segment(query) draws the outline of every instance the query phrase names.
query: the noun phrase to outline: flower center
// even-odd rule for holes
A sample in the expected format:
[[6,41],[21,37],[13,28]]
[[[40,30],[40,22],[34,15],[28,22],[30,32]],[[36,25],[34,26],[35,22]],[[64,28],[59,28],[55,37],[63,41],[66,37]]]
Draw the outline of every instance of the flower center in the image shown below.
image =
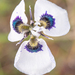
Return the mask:
[[24,25],[21,18],[18,17],[20,16],[16,17],[13,21],[13,25],[12,23],[13,27],[13,29],[18,33],[22,33],[24,31],[28,31],[29,30],[29,26]]
[[34,47],[32,47],[29,43],[25,46],[24,50],[25,49],[30,52],[32,53],[35,52],[44,51],[42,49],[42,45],[38,43],[38,45]]
[[47,10],[46,13],[41,16],[40,20],[41,26],[45,26],[43,27],[49,30],[53,27],[55,27],[55,20],[52,15],[48,14],[47,15]]
[[30,40],[26,46],[25,47],[26,50],[30,52],[37,52],[42,50],[42,45],[38,43],[40,42],[37,41],[37,38],[35,36],[31,35]]

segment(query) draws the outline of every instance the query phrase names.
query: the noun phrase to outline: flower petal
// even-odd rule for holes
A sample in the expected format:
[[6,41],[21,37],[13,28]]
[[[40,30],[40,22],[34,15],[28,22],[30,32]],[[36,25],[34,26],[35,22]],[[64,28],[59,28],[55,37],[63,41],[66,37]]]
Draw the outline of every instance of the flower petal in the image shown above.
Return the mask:
[[42,28],[36,25],[33,29],[34,30],[37,32],[41,32],[42,30]]
[[47,0],[37,0],[35,6],[34,11],[35,9],[34,14],[35,21],[39,21],[42,15],[46,13],[47,11],[47,14],[53,16],[53,17],[55,20],[55,27],[53,27],[49,30],[44,28],[43,29],[44,34],[51,36],[57,37],[55,36],[61,36],[67,34],[69,32],[70,26],[69,22],[68,17],[67,11],[64,9],[62,9],[62,8]]
[[23,34],[19,34],[17,33],[13,30],[14,31],[11,30],[8,36],[8,40],[12,42],[19,41],[20,40],[24,37]]
[[40,35],[38,32],[31,30],[32,35],[36,36],[37,37],[41,36]]
[[26,74],[31,75],[41,75],[46,73],[49,72],[55,68],[56,64],[53,56],[46,43],[43,39],[39,39],[38,41],[40,42],[38,43],[42,45],[42,52],[41,50],[37,52],[29,52],[29,51],[25,49],[25,47],[28,42],[28,41],[23,42],[20,47],[17,53],[15,58],[14,65],[18,70]]
[[18,41],[22,39],[23,38],[23,34],[18,34],[20,33],[15,32],[13,25],[13,21],[18,18],[18,20],[19,18],[21,22],[21,19],[23,23],[26,24],[27,24],[27,18],[24,12],[25,12],[25,5],[24,0],[21,0],[21,1],[16,7],[12,14],[10,21],[10,26],[11,30],[9,36],[8,35],[8,40],[14,42],[14,41]]
[[38,33],[42,31],[42,28],[38,27],[40,26],[35,26],[31,31],[32,35],[36,36],[37,37],[41,36],[40,35],[40,33]]

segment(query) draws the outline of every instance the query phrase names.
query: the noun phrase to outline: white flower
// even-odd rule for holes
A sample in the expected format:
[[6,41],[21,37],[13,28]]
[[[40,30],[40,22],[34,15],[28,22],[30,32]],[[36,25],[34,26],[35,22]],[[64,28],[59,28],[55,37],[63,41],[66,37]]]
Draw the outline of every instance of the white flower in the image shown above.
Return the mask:
[[13,12],[10,20],[10,29],[11,29],[9,34],[8,36],[8,40],[12,42],[13,42],[17,41],[22,40],[16,44],[16,45],[21,43],[23,39],[27,37],[29,35],[30,35],[30,39],[28,41],[24,41],[21,45],[16,55],[14,63],[15,68],[16,68],[20,71],[26,74],[31,75],[42,75],[49,72],[55,68],[56,64],[55,60],[51,52],[46,43],[43,39],[39,39],[37,38],[41,35],[49,39],[50,39],[54,40],[53,39],[46,36],[46,35],[51,36],[55,36],[53,37],[60,36],[67,34],[69,32],[70,26],[68,19],[67,13],[65,9],[63,9],[60,7],[46,0],[37,0],[35,5],[34,12],[34,18],[36,22],[34,23],[33,19],[32,18],[31,8],[29,5],[30,13],[30,25],[26,23],[28,22],[28,21],[26,16],[24,12],[25,12],[25,5],[24,0],[21,0],[21,1],[17,6]]
[[42,45],[42,49],[41,47],[42,50],[37,52],[30,52],[24,47],[27,45],[28,41],[23,42],[20,47],[16,55],[15,60],[14,66],[20,71],[26,74],[31,75],[41,75],[51,71],[51,70],[55,68],[56,64],[53,56],[46,43],[43,39],[38,39],[40,45]]

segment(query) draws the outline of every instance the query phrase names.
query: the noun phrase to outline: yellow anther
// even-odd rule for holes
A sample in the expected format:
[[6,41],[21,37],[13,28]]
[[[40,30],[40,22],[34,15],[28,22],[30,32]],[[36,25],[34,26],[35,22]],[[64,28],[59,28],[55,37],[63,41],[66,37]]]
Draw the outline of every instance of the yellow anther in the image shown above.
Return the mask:
[[18,27],[19,32],[22,32],[26,30],[29,30],[29,26],[23,25],[25,24],[20,24]]
[[40,21],[41,25],[42,26],[46,27],[47,26],[47,22],[46,22],[42,20]]
[[38,44],[38,42],[35,36],[31,35],[29,43],[32,48],[36,47]]

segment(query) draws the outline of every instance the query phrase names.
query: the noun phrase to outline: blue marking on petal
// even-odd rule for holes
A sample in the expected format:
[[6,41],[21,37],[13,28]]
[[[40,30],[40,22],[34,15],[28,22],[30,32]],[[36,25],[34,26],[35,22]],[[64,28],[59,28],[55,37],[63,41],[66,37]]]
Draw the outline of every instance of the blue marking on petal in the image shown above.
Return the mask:
[[29,43],[25,46],[24,50],[25,49],[30,52],[32,53],[35,52],[43,51],[42,48],[43,46],[42,45],[38,43],[37,47],[32,48]]
[[13,20],[13,24],[11,25],[13,25],[13,29],[18,33],[20,33],[19,29],[18,31],[18,26],[21,24],[23,24],[21,17],[20,19],[19,16],[18,16]]
[[42,15],[40,19],[41,20],[45,21],[47,24],[46,29],[50,30],[52,27],[55,27],[55,18],[53,18],[53,16],[49,14],[48,15],[46,10],[45,14]]

